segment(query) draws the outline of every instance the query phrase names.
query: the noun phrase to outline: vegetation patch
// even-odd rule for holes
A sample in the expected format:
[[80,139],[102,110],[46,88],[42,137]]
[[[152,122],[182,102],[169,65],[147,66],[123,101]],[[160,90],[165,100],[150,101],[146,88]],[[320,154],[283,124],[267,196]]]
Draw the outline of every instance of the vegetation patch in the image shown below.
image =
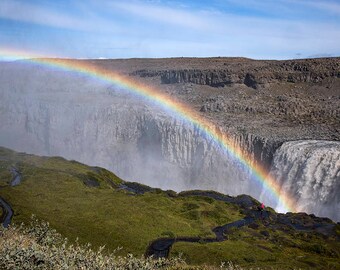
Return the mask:
[[103,246],[97,250],[93,250],[90,245],[82,245],[77,242],[71,244],[53,229],[49,228],[49,224],[45,222],[40,222],[33,218],[29,226],[11,226],[10,229],[0,229],[0,268],[3,269],[115,269],[119,270],[132,269],[142,269],[146,270],[159,269],[185,269],[186,265],[180,258],[172,259],[159,259],[136,257],[130,254],[125,257],[115,255],[115,252],[105,255]]
[[[242,218],[242,216],[234,206],[218,201],[208,201],[199,197],[187,197],[169,196],[167,192],[154,189],[145,193],[129,196],[130,192],[119,187],[127,183],[112,173],[100,168],[94,168],[75,162],[71,162],[61,158],[38,157],[33,155],[18,154],[9,150],[0,148],[0,157],[6,158],[8,165],[16,163],[22,174],[23,180],[21,184],[14,187],[6,186],[0,189],[0,196],[10,203],[14,211],[13,221],[18,224],[22,222],[28,223],[32,214],[35,214],[37,218],[48,221],[52,227],[73,242],[78,238],[80,244],[91,243],[95,249],[105,244],[109,252],[121,247],[116,254],[125,256],[130,253],[136,256],[140,256],[144,254],[149,243],[159,237],[164,237],[164,232],[170,232],[176,236],[186,236],[213,235],[211,228],[232,221]],[[95,179],[100,185],[96,187],[89,187],[84,184],[84,179]],[[201,213],[208,212],[220,211],[218,218]],[[187,215],[182,211],[195,205],[195,209],[186,212],[195,211]],[[4,173],[9,168],[1,166],[0,173]],[[138,186],[128,184],[131,188]]]
[[[226,235],[228,240],[221,242],[207,244],[203,245],[199,243],[185,243],[181,242],[175,243],[172,249],[171,254],[174,258],[180,254],[187,263],[204,263],[217,266],[222,262],[231,262],[245,268],[251,267],[254,268],[259,267],[262,269],[340,269],[339,252],[339,241],[335,239],[325,241],[323,236],[312,232],[298,233],[293,231],[289,233],[283,230],[272,230],[260,221],[256,226],[243,227],[238,229],[232,228]],[[264,235],[263,231],[269,232]]]

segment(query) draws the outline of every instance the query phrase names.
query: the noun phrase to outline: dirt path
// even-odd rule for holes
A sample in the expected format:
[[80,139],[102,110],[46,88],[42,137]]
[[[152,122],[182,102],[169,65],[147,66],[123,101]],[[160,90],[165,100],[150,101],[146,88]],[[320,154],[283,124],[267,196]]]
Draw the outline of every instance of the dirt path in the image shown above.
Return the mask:
[[[3,210],[3,213],[1,217],[0,215],[0,221],[3,227],[7,228],[11,222],[13,214],[13,211],[10,205],[4,199],[0,197],[0,206]],[[10,183],[11,188],[20,184],[22,180],[22,176],[18,169],[14,167],[13,166],[10,170],[13,176],[11,181]]]
[[[218,226],[212,229],[216,237],[214,238],[187,237],[165,238],[159,238],[151,242],[146,251],[145,256],[154,256],[155,258],[168,257],[171,249],[172,245],[177,242],[206,243],[219,242],[227,240],[225,234],[232,228],[238,228],[254,223],[257,219],[261,218],[261,212],[254,210],[249,210],[248,214],[245,218],[220,226]],[[231,197],[227,196],[223,196],[219,197],[215,194],[207,192],[197,192],[193,195],[201,195],[213,198],[217,200],[224,201],[231,201]],[[268,212],[262,212],[263,218],[265,218],[268,216]],[[239,204],[244,203],[243,201]]]
[[1,217],[0,216],[0,221],[3,227],[7,228],[11,222],[12,217],[13,215],[13,211],[11,207],[4,199],[0,197],[0,206],[3,210],[3,213]]
[[167,238],[159,238],[150,243],[146,251],[146,256],[154,256],[155,258],[168,257],[171,249],[172,245],[177,242],[186,242],[195,243],[199,242],[202,243],[206,243],[219,242],[227,240],[225,236],[229,229],[234,228],[239,228],[251,224],[257,219],[253,217],[245,217],[245,218],[237,221],[213,228],[212,231],[215,233],[216,237],[214,238],[187,237]]

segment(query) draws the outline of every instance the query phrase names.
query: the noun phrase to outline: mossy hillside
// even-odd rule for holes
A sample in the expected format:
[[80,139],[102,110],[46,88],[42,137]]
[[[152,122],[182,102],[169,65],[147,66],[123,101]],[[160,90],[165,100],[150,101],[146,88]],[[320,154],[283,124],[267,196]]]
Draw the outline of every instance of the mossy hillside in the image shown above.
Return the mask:
[[[12,162],[5,160],[0,160],[0,190],[3,186],[4,187],[9,185],[12,178],[12,175],[9,169],[11,166]],[[1,152],[1,147],[0,150]]]
[[[172,235],[200,236],[204,237],[213,235],[210,228],[243,218],[236,206],[198,196],[190,197],[171,197],[165,192],[158,190],[139,195],[117,188],[123,181],[113,174],[104,169],[91,167],[72,161],[68,161],[61,158],[49,158],[17,153],[0,148],[0,186],[1,184],[0,195],[11,204],[15,214],[13,219],[15,223],[28,222],[33,213],[39,219],[48,221],[53,228],[72,241],[79,237],[81,243],[91,243],[95,248],[104,245],[111,251],[119,247],[123,247],[119,254],[124,255],[128,253],[139,255],[144,253],[149,242],[157,238]],[[10,166],[14,166],[22,173],[22,183],[14,187],[7,186],[9,181],[7,172]],[[99,187],[90,187],[85,184],[88,179],[99,182]]]
[[[79,237],[80,243],[90,243],[96,248],[105,244],[108,252],[120,247],[124,248],[116,255],[125,255],[130,252],[138,256],[144,253],[149,242],[159,237],[190,236],[199,236],[203,238],[213,236],[211,228],[243,218],[237,206],[206,197],[194,196],[195,193],[177,196],[174,192],[141,187],[142,190],[151,190],[141,195],[121,189],[121,184],[131,187],[136,186],[123,181],[109,171],[96,167],[90,167],[74,161],[70,161],[60,158],[50,158],[16,153],[7,149],[0,148],[0,195],[11,204],[15,214],[13,221],[29,223],[32,212],[41,220],[49,221],[52,227],[73,242]],[[267,269],[326,269],[340,269],[339,260],[339,224],[336,228],[338,235],[328,237],[312,232],[298,232],[289,227],[273,223],[274,229],[259,221],[256,225],[229,230],[227,241],[216,243],[176,243],[171,250],[171,257],[182,253],[189,264],[204,264],[218,267],[222,261],[231,261],[246,268],[251,267]],[[8,170],[14,166],[22,175],[22,183],[15,187],[8,186],[12,177]],[[271,219],[267,222],[276,222]]]
[[174,245],[170,255],[175,257],[181,254],[187,263],[204,263],[212,265],[220,265],[221,262],[232,262],[240,266],[267,269],[340,269],[340,244],[337,237],[326,237],[318,233],[312,232],[300,232],[293,230],[288,226],[282,229],[270,229],[259,220],[254,226],[232,229],[227,233],[228,240],[211,244],[189,243],[178,242]]

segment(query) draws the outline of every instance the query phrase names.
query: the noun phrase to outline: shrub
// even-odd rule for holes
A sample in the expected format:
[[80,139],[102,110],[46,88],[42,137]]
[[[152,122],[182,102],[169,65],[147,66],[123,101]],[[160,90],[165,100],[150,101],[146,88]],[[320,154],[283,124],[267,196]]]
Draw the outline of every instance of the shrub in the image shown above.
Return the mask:
[[[17,226],[13,225],[6,229],[0,226],[0,269],[85,269],[102,269],[131,270],[137,269],[144,270],[162,269],[175,270],[204,270],[213,270],[218,268],[211,266],[189,266],[179,257],[169,259],[138,258],[130,254],[125,257],[115,256],[114,252],[111,254],[106,254],[103,246],[97,250],[92,250],[90,245],[80,245],[78,242],[71,244],[45,222],[41,222],[33,216],[28,226],[21,225]],[[229,262],[221,265],[219,269],[226,270],[241,270],[243,269]]]
[[64,239],[54,230],[50,228],[48,223],[38,221],[33,217],[30,225],[26,228],[24,225],[16,226],[12,226],[7,229],[2,228],[0,232],[0,269],[118,269],[141,269],[146,270],[167,268],[171,268],[177,265],[185,265],[183,261],[179,258],[169,259],[138,258],[131,255],[124,257],[115,256],[114,254],[105,255],[103,251],[103,247],[96,251],[91,249],[91,245],[81,245],[77,242],[74,244],[70,244]]

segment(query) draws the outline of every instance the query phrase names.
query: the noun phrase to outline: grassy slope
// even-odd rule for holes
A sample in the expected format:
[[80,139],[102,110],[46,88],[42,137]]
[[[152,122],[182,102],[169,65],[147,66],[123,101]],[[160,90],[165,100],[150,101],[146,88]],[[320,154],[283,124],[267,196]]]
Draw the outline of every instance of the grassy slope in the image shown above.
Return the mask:
[[[27,222],[33,212],[40,219],[49,221],[52,226],[65,236],[71,239],[79,238],[81,242],[90,242],[96,247],[104,244],[111,250],[123,246],[122,254],[129,252],[139,255],[144,253],[149,242],[170,232],[176,235],[208,236],[212,235],[211,228],[241,218],[237,207],[202,197],[180,198],[171,198],[164,192],[159,191],[149,192],[143,195],[135,195],[111,187],[106,180],[109,179],[117,183],[122,181],[113,174],[101,169],[98,174],[89,167],[76,162],[67,161],[61,158],[48,158],[17,154],[0,148],[0,156],[5,157],[7,161],[0,160],[0,186],[5,186],[10,178],[7,171],[11,165],[15,165],[23,175],[23,182],[17,187],[4,187],[0,189],[0,196],[4,197],[11,205],[15,213],[13,222]],[[100,187],[95,188],[87,187],[82,181],[89,178],[96,179],[100,182]]]
[[[340,269],[339,252],[340,243],[333,239],[324,240],[321,235],[313,233],[304,233],[293,231],[288,231],[284,233],[278,230],[272,230],[265,227],[259,222],[259,228],[254,230],[248,227],[244,227],[237,230],[233,230],[230,234],[229,241],[227,241],[206,245],[191,243],[179,243],[175,244],[171,254],[175,256],[182,253],[184,259],[189,263],[205,263],[218,265],[222,261],[231,261],[240,266],[255,267],[259,267],[263,269],[274,267],[278,269],[311,269]],[[267,231],[268,235],[264,236],[261,232]]]
[[[157,190],[139,196],[113,187],[108,182],[121,183],[120,179],[106,170],[92,168],[73,161],[67,161],[61,158],[48,158],[16,153],[0,147],[0,195],[10,202],[15,212],[14,222],[29,222],[32,212],[40,219],[49,221],[52,227],[56,229],[63,235],[74,241],[78,236],[81,243],[91,242],[95,247],[105,245],[111,251],[118,247],[124,246],[119,254],[124,255],[129,252],[138,255],[143,254],[149,242],[157,238],[172,234],[180,236],[212,236],[210,228],[243,218],[236,206],[201,197],[170,197],[164,192]],[[173,256],[182,252],[189,263],[198,264],[205,263],[219,265],[221,261],[232,261],[243,266],[254,266],[288,268],[317,268],[340,269],[339,256],[337,252],[340,248],[339,242],[334,239],[324,239],[316,234],[297,233],[292,231],[269,231],[260,223],[258,228],[254,229],[246,227],[231,233],[229,241],[206,244],[176,243],[172,251]],[[24,181],[18,186],[9,188],[8,183],[11,175],[7,170],[13,165],[21,171]],[[100,187],[90,188],[82,182],[87,179],[98,180]],[[260,232],[267,230],[269,235],[265,236]]]

